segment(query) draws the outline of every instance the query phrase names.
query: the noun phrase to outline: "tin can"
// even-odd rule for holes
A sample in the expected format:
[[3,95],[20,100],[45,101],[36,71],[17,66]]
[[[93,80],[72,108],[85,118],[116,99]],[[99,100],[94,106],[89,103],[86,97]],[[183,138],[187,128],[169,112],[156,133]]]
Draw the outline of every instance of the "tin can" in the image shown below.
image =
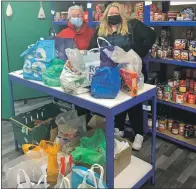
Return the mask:
[[167,128],[170,132],[172,130],[173,120],[172,119],[168,119],[167,126]]
[[186,78],[186,88],[188,89],[190,85],[190,79],[188,78]]
[[179,85],[179,90],[181,93],[185,93],[186,91],[186,86],[185,85],[181,85],[180,87]]
[[179,125],[179,135],[184,136],[184,128],[185,124],[182,122],[180,122]]
[[171,93],[167,91],[164,91],[164,100],[166,101],[170,101],[171,97]]
[[177,123],[176,121],[174,122],[173,123],[171,132],[175,135],[177,135],[179,131],[178,121]]
[[188,96],[188,103],[191,104],[195,104],[195,94],[193,93],[189,93]]
[[178,92],[177,90],[173,90],[172,93],[172,101],[176,102],[176,96]]
[[172,89],[174,86],[174,80],[170,79],[169,81],[168,79],[168,84]]
[[186,81],[183,79],[179,81],[179,86],[186,86]]
[[194,82],[194,91],[196,91],[196,79]]
[[190,83],[189,87],[190,89],[194,89],[194,80],[192,79],[190,79]]
[[163,99],[163,92],[161,88],[158,88],[157,91],[157,98],[159,99]]
[[159,120],[158,131],[161,132],[162,132],[166,130],[166,126],[165,117],[161,117]]
[[190,138],[190,125],[186,124],[188,125],[185,125],[184,130],[184,137],[186,138]]
[[191,76],[191,69],[187,68],[185,72],[186,76],[186,77],[190,78]]
[[174,71],[173,76],[175,80],[179,80],[180,78],[180,71]]
[[189,92],[185,92],[183,95],[183,102],[187,102],[187,100]]
[[177,93],[176,96],[176,103],[182,104],[183,102],[183,94],[181,93]]
[[196,69],[193,69],[192,72],[192,78],[195,79],[196,79]]

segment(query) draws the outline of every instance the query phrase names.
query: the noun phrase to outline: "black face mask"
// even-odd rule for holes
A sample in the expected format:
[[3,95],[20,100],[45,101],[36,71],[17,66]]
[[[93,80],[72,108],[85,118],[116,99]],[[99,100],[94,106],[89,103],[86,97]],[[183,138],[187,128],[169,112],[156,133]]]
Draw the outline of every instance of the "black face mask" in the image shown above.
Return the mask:
[[120,15],[115,15],[111,16],[108,16],[108,24],[111,25],[116,25],[121,23],[122,19]]

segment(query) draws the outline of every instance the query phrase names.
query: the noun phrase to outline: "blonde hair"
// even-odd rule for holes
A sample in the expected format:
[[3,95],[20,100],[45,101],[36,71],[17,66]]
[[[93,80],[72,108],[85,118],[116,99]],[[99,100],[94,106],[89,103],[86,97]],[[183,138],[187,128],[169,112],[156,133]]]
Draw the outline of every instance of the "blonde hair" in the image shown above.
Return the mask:
[[99,30],[98,32],[98,36],[101,36],[105,37],[112,33],[108,24],[108,14],[109,10],[111,7],[115,7],[118,8],[120,16],[121,16],[122,20],[121,24],[118,28],[117,33],[123,35],[123,36],[128,34],[128,25],[126,17],[123,11],[122,6],[118,3],[112,3],[109,5],[108,6],[104,12],[103,16],[101,20]]

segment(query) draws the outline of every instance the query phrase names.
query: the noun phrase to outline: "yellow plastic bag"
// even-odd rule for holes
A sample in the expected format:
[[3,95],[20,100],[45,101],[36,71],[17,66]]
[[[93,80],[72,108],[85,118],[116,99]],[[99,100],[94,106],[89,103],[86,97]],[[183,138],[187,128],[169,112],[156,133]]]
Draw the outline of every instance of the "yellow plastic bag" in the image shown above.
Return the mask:
[[29,151],[31,150],[32,151],[40,151],[41,149],[41,147],[33,144],[23,144],[22,147],[23,151],[25,154]]
[[59,144],[56,144],[52,142],[43,140],[41,141],[40,142],[39,146],[44,149],[44,150],[48,155],[48,159],[47,176],[47,181],[50,183],[56,183],[58,175],[58,168],[57,155],[60,150],[60,148]]

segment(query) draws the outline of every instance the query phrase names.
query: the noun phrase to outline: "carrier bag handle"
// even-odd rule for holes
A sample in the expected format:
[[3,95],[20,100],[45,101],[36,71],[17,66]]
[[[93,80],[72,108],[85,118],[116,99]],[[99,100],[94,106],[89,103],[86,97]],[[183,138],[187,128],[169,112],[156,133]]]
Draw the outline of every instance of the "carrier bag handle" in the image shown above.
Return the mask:
[[47,188],[48,187],[47,180],[47,175],[42,175],[39,180],[36,186],[37,189],[38,187],[43,180],[44,183],[44,187]]
[[[92,180],[94,183],[94,185],[96,189],[98,188],[96,180],[94,173],[91,169],[88,169],[86,172],[82,183],[84,184],[88,183],[86,182],[87,180],[87,175],[92,175],[92,179],[94,180]],[[83,187],[78,187],[81,188]]]
[[[69,179],[67,177],[63,177],[62,181],[59,187],[60,188],[66,188],[71,189],[71,185]],[[64,186],[63,187],[63,185],[64,185]]]
[[101,48],[99,42],[99,40],[105,41],[108,45],[108,46],[112,46],[111,45],[106,39],[102,37],[98,37],[97,40],[98,47]]
[[20,169],[17,176],[17,186],[18,184],[17,188],[23,188],[22,184],[21,183],[21,179],[20,174],[23,173],[25,180],[25,182],[28,186],[28,188],[31,188],[31,184],[30,179],[26,172],[22,169]]
[[94,49],[89,49],[91,50],[87,51],[87,55],[88,54],[92,52],[97,51],[99,52],[100,51],[99,48],[92,48]]
[[94,170],[95,168],[99,168],[100,169],[100,173],[99,186],[103,185],[102,184],[104,174],[104,170],[102,166],[98,164],[94,164],[93,166],[92,164],[91,170],[95,172]]

